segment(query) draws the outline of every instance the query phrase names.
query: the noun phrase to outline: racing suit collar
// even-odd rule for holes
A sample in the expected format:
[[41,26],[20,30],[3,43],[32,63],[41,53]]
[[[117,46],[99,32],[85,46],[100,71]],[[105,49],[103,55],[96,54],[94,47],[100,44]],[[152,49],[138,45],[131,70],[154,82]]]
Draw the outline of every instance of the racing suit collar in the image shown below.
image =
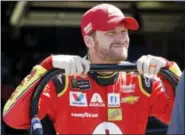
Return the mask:
[[[98,84],[103,85],[110,85],[114,84],[117,80],[119,75],[119,72],[114,72],[110,74],[104,74],[100,72],[90,71],[89,74]],[[90,61],[88,57],[88,56],[87,54],[84,58]]]
[[117,81],[119,74],[118,72],[115,72],[111,74],[107,75],[103,74],[99,72],[90,71],[89,74],[98,84],[106,86],[107,85],[111,85],[115,83]]

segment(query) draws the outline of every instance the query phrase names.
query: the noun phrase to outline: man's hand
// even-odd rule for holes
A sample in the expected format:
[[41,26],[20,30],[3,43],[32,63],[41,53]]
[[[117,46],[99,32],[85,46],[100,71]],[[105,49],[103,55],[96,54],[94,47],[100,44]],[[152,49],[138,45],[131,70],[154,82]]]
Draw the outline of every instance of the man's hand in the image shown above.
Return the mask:
[[137,60],[137,67],[138,71],[140,74],[144,74],[150,76],[156,76],[160,70],[161,68],[166,67],[166,63],[167,64],[165,59],[164,58],[150,55],[145,55],[141,57]]
[[88,73],[90,69],[90,65],[89,61],[85,59],[80,57],[81,56],[71,55],[52,55],[52,65],[54,68],[58,68],[66,70],[65,71],[65,75],[81,75],[86,74]]

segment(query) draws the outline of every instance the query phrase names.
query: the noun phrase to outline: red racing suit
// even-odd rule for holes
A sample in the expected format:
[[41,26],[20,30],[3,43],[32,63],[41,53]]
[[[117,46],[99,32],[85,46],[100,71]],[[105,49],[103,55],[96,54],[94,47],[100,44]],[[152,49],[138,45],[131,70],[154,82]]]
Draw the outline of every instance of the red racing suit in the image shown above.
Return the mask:
[[[60,134],[144,134],[146,129],[148,118],[150,116],[154,116],[167,124],[169,123],[174,101],[174,91],[172,87],[169,83],[163,76],[158,76],[161,78],[150,79],[142,75],[139,75],[135,73],[131,73],[117,72],[107,76],[97,72],[90,72],[87,78],[82,78],[78,76],[65,76],[63,73],[57,76],[46,85],[40,97],[39,104],[39,118],[42,119],[47,115],[53,122],[56,132]],[[42,75],[52,68],[51,62],[45,60],[39,65],[35,66],[30,74],[22,81],[6,104],[3,111],[3,119],[11,127],[19,129],[28,129],[30,126],[30,110],[31,98],[37,84]],[[174,62],[170,62],[169,70],[178,78],[180,75],[180,71],[178,67]]]

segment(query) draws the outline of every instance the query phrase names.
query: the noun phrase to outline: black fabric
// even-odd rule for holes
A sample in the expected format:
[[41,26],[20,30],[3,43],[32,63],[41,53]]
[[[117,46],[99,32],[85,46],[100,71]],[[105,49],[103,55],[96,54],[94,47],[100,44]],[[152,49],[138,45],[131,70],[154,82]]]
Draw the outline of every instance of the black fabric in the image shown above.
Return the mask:
[[153,79],[151,78],[149,78],[143,75],[141,75],[141,81],[143,89],[149,94],[153,93],[152,92]]
[[[93,73],[91,70],[88,74],[100,85],[101,85],[105,86],[114,84],[117,80],[118,78],[119,74],[117,71],[115,74],[115,72],[111,74],[106,75],[106,74],[101,73],[93,71]],[[83,57],[86,59],[89,60],[88,55],[87,55]]]
[[56,88],[56,93],[58,94],[62,92],[64,89],[66,84],[65,80],[66,82],[65,77],[65,75],[64,74],[60,74],[56,76],[53,80],[53,82]]
[[114,84],[117,80],[119,75],[119,73],[118,72],[110,74],[111,75],[103,75],[97,72],[90,72],[89,75],[100,85],[101,85],[105,86]]
[[56,135],[56,131],[54,127],[53,123],[47,115],[45,118],[41,120],[42,126],[43,126],[44,134],[45,135]]

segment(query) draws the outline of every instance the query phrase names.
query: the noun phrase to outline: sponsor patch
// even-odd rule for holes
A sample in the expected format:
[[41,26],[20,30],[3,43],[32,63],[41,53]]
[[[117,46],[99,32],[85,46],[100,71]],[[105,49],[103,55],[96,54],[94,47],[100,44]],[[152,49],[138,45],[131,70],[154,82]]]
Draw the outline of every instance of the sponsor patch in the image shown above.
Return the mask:
[[84,28],[84,32],[87,34],[92,30],[92,23],[87,24]]
[[82,113],[71,113],[72,118],[73,117],[84,118],[97,118],[98,116],[98,114],[97,113],[93,113],[86,112]]
[[78,92],[70,92],[70,98],[69,96],[70,100],[70,105],[73,106],[85,106],[83,107],[87,106],[87,102],[86,93]]
[[124,93],[131,93],[135,91],[135,85],[133,84],[129,84],[131,85],[122,85],[121,87],[121,91]]
[[120,107],[120,97],[119,93],[108,93],[108,107]]
[[122,109],[120,108],[118,109],[108,109],[108,120],[111,121],[118,121],[122,120]]
[[91,99],[89,106],[96,107],[105,107],[105,105],[100,95],[101,94],[95,93],[94,93]]
[[71,88],[76,89],[85,90],[90,89],[90,85],[89,80],[83,80],[71,79]]
[[125,97],[121,98],[121,103],[124,103],[133,104],[137,102],[138,102],[139,98],[139,96],[127,96],[129,97]]

